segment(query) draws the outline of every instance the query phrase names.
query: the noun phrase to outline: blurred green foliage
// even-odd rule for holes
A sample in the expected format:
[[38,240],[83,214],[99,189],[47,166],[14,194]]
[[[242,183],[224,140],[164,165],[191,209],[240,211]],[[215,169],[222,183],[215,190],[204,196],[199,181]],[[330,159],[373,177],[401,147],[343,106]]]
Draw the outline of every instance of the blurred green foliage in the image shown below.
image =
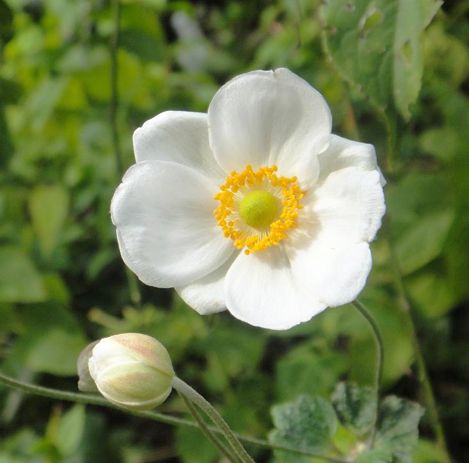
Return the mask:
[[[372,382],[374,347],[369,329],[350,306],[329,310],[305,324],[286,332],[267,332],[247,326],[226,315],[200,317],[170,292],[140,286],[124,271],[109,214],[109,202],[122,174],[116,161],[110,122],[112,52],[118,63],[118,104],[115,116],[125,167],[133,163],[131,136],[134,129],[156,113],[169,109],[205,111],[217,87],[231,77],[249,69],[289,67],[321,91],[331,106],[336,134],[375,143],[385,178],[389,219],[374,246],[374,268],[363,298],[372,309],[385,341],[384,389],[421,402],[413,361],[413,350],[392,255],[398,259],[406,290],[416,310],[417,326],[455,461],[463,461],[469,450],[468,412],[469,186],[468,22],[469,2],[428,0],[327,0],[299,0],[211,1],[121,0],[119,49],[110,46],[116,25],[112,6],[107,0],[0,0],[0,357],[2,370],[22,379],[73,390],[76,354],[91,340],[123,331],[139,331],[158,337],[170,351],[179,375],[204,392],[237,431],[262,437],[281,421],[286,405],[274,406],[271,421],[270,406],[303,400],[326,407],[337,382],[346,377],[364,386]],[[59,404],[0,388],[0,463],[138,463],[162,461],[215,462],[217,455],[195,430],[148,423],[110,411]],[[412,461],[419,463],[442,462],[424,415],[420,441]],[[337,448],[347,448],[357,440],[344,425],[327,428]],[[293,461],[283,455],[252,448],[257,461]],[[361,455],[360,462],[391,462],[388,450]],[[161,408],[169,412],[183,412],[184,406],[175,396]]]

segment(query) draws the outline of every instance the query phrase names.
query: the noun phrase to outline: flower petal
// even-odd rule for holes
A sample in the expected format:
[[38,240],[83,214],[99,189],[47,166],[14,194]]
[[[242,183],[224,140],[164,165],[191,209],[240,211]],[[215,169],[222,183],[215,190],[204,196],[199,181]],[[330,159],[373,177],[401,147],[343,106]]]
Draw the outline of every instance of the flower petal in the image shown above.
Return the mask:
[[[363,170],[378,170],[376,155],[375,149],[373,145],[354,141],[332,134],[330,138],[330,143],[326,150],[319,155],[319,160],[320,168],[319,181],[324,180],[332,172],[348,167],[357,167]],[[381,176],[381,183],[384,187],[385,182],[384,177]]]
[[286,69],[278,69],[274,71],[256,71],[247,73],[231,80],[220,89],[213,98],[208,110],[210,142],[219,163],[226,171],[241,170],[249,163],[255,168],[267,165],[277,164],[281,175],[287,176],[295,175],[299,178],[310,176],[317,178],[317,169],[305,169],[312,158],[327,147],[331,129],[331,113],[322,95],[300,78]]
[[307,288],[323,303],[332,307],[348,303],[354,300],[362,290],[372,266],[371,254],[368,243],[362,242],[342,248],[334,248],[318,240],[312,240],[308,246],[294,251],[289,248],[288,253],[291,263],[294,276],[301,283],[303,288]]
[[160,161],[146,161],[135,165],[127,171],[122,183],[115,192],[111,206],[112,221],[117,228],[117,236],[122,257],[127,266],[146,284],[159,287],[183,286],[210,273],[223,264],[233,251],[232,242],[225,238],[214,220],[213,211],[217,205],[213,197],[216,187],[203,175],[191,168],[175,163]]
[[222,179],[225,175],[215,159],[208,141],[208,122],[207,114],[194,112],[172,111],[166,111],[145,122],[141,127],[135,130],[133,137],[134,150],[137,162],[148,160],[170,161],[188,166],[200,171],[209,177],[217,180]]
[[225,283],[225,291],[227,308],[235,317],[252,325],[276,330],[287,329],[302,322],[306,321],[324,309],[327,305],[319,303],[317,299],[306,294],[293,276],[290,263],[282,246],[278,246],[261,252],[250,254],[240,253],[228,271]]
[[234,261],[237,254],[233,252],[233,256],[226,261],[223,265],[208,275],[190,284],[176,289],[181,298],[191,307],[199,313],[203,315],[219,312],[226,310],[226,306],[224,289],[225,279],[228,270]]
[[346,242],[351,243],[357,243],[361,241],[371,241],[380,227],[385,210],[384,196],[379,174],[378,170],[366,171],[356,167],[348,167],[330,173],[322,183],[307,194],[304,199],[304,214],[310,220],[314,235],[320,234],[320,239],[329,243],[334,247],[339,246]]

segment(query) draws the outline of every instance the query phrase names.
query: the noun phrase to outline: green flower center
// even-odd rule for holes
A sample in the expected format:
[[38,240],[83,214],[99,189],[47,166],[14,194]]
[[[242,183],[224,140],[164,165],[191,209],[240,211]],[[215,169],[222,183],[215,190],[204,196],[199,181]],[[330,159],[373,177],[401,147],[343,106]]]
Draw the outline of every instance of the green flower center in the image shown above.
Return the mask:
[[239,203],[239,214],[244,223],[256,229],[261,229],[271,226],[269,225],[277,219],[280,213],[280,207],[279,200],[274,195],[269,192],[261,190],[248,192]]

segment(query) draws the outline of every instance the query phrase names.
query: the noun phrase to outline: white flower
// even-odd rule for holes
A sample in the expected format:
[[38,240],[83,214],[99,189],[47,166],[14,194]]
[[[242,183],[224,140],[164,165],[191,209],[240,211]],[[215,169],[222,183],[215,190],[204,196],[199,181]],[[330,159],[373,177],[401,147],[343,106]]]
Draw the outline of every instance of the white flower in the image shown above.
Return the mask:
[[370,243],[379,228],[385,209],[381,177],[372,145],[355,142],[331,134],[331,113],[323,97],[306,82],[285,68],[272,71],[254,71],[237,77],[225,84],[215,95],[206,114],[174,111],[165,112],[149,120],[134,133],[135,164],[126,173],[112,200],[111,212],[123,260],[145,284],[163,288],[174,287],[185,301],[202,315],[227,309],[237,318],[253,325],[273,329],[286,329],[309,319],[329,306],[336,306],[352,301],[364,287],[371,265]]
[[[104,338],[97,342],[93,343],[82,352],[78,363],[80,379],[79,384],[80,390],[93,392],[93,388],[90,382],[91,377],[100,393],[108,400],[118,405],[139,410],[151,409],[162,403],[168,396],[172,389],[172,381],[174,377],[174,372],[168,352],[160,342],[149,336],[137,333],[125,333]],[[84,361],[87,360],[88,370],[84,368]]]

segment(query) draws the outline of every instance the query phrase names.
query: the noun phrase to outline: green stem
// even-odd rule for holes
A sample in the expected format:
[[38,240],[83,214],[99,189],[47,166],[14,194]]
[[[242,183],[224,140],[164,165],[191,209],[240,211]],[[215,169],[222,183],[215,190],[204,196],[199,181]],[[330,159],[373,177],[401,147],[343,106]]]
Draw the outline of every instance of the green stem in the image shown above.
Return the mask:
[[180,393],[179,394],[193,417],[195,421],[198,425],[200,430],[205,436],[219,451],[223,455],[232,463],[240,463],[238,457],[231,452],[220,440],[209,428],[205,421],[198,410],[186,396]]
[[254,463],[254,461],[244,448],[227,423],[213,406],[200,394],[189,385],[179,378],[174,376],[173,382],[173,386],[177,391],[204,411],[213,422],[222,432],[225,438],[234,451],[238,456],[242,463]]
[[124,171],[124,165],[121,152],[117,117],[119,103],[118,86],[118,52],[120,36],[120,0],[113,0],[112,5],[112,13],[114,26],[110,41],[110,79],[111,95],[109,111],[111,134],[117,174],[121,177]]
[[[112,14],[114,26],[110,41],[110,82],[111,94],[109,112],[109,120],[112,140],[112,144],[118,181],[122,178],[124,171],[124,165],[120,142],[118,123],[119,100],[118,85],[118,53],[120,37],[120,11],[121,9],[120,0],[113,0],[112,5]],[[130,300],[133,305],[137,307],[141,306],[141,295],[138,281],[135,275],[126,267],[126,276]]]
[[415,320],[413,314],[414,310],[404,282],[397,254],[394,247],[391,237],[390,226],[390,217],[388,215],[385,225],[385,231],[390,253],[391,263],[394,276],[395,284],[398,294],[398,301],[403,313],[405,314],[410,331],[418,377],[419,382],[422,388],[428,418],[436,439],[437,446],[441,449],[445,459],[443,463],[451,463],[451,459],[447,445],[446,439],[433,390],[426,365],[420,345],[417,333]]
[[385,170],[386,174],[392,175],[395,166],[394,164],[396,157],[396,145],[397,141],[396,136],[396,123],[395,119],[392,119],[386,111],[382,111],[381,113],[384,123],[386,129],[387,139],[387,146],[385,162]]
[[383,372],[384,346],[382,337],[378,326],[374,318],[370,312],[362,302],[356,299],[352,304],[367,321],[372,331],[375,342],[376,350],[376,360],[374,380],[374,385],[376,408],[370,440],[370,447],[373,447],[375,441],[379,416],[379,408],[380,388],[382,380]]
[[[142,418],[151,420],[175,426],[198,427],[196,422],[182,418],[152,411],[140,411],[119,407],[115,405],[98,395],[64,391],[22,382],[1,373],[0,374],[0,383],[28,394],[36,395],[53,399],[90,405],[95,405],[113,409]],[[344,460],[307,451],[288,446],[273,444],[261,439],[256,438],[235,433],[236,437],[243,442],[267,449],[283,451],[307,457],[316,458],[332,463],[347,463]],[[207,426],[214,433],[222,434],[220,430],[213,426]]]

